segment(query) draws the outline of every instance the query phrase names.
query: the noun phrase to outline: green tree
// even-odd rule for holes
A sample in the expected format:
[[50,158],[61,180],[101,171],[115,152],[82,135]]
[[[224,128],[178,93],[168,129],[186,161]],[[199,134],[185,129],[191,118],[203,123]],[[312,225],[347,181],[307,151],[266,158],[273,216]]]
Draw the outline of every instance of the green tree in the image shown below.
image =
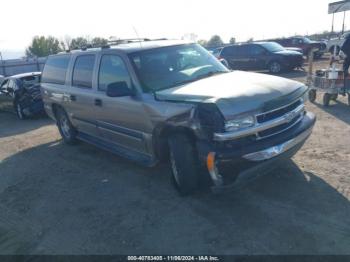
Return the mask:
[[73,38],[70,42],[69,50],[80,49],[88,46],[89,42],[86,38],[82,37],[76,37],[78,38]]
[[206,47],[208,43],[207,40],[198,40],[198,43],[204,47]]
[[108,40],[104,38],[98,37],[96,37],[91,40],[91,45],[94,47],[99,46],[103,46],[108,44]]
[[236,38],[232,37],[231,37],[229,41],[230,44],[235,44],[236,42]]
[[211,37],[207,44],[208,47],[218,47],[223,45],[224,44],[220,36],[219,35],[215,35]]
[[44,57],[53,54],[55,54],[62,51],[62,49],[59,40],[51,36],[46,37],[44,36],[35,36],[32,40],[32,41],[29,47],[25,50],[26,56],[31,57],[35,56],[40,57]]

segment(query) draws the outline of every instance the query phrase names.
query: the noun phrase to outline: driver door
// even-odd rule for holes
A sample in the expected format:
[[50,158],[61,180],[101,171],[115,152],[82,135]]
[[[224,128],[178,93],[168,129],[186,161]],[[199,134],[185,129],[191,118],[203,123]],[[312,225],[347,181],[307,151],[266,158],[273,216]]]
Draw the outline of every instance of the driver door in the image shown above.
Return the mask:
[[117,146],[141,153],[146,153],[145,129],[147,131],[147,118],[145,115],[143,105],[141,101],[135,97],[131,96],[113,97],[108,97],[106,93],[108,85],[124,82],[127,84],[128,88],[132,89],[132,82],[127,68],[123,60],[120,56],[113,54],[103,54],[100,60],[99,67],[97,91],[95,95],[95,101],[99,102],[95,106],[95,111],[97,114],[97,121],[98,131],[102,139]]

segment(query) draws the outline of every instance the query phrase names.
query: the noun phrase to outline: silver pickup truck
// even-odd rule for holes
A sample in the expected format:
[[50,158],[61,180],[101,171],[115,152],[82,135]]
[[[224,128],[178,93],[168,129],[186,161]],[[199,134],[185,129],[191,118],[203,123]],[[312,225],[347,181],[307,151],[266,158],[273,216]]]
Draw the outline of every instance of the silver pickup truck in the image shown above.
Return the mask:
[[172,40],[137,40],[99,48],[67,52],[49,57],[43,70],[41,88],[46,112],[56,121],[63,140],[69,144],[73,144],[78,140],[82,140],[127,158],[149,166],[154,166],[160,161],[168,161],[174,184],[182,195],[190,194],[197,190],[201,180],[209,179],[213,190],[218,191],[234,188],[239,182],[263,173],[262,171],[276,166],[277,162],[293,156],[301,147],[311,133],[315,122],[315,115],[305,111],[304,104],[307,97],[307,87],[301,83],[273,76],[229,70],[199,44]]

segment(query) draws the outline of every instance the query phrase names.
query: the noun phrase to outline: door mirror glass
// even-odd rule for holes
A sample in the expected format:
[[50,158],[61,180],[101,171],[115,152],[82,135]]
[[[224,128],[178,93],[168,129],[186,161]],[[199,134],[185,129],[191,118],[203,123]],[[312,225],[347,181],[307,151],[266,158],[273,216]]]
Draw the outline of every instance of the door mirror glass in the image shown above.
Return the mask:
[[129,88],[127,83],[124,81],[119,81],[121,82],[116,82],[108,84],[107,89],[107,93],[106,91],[107,96],[112,97],[116,97],[133,96],[134,94],[134,92]]

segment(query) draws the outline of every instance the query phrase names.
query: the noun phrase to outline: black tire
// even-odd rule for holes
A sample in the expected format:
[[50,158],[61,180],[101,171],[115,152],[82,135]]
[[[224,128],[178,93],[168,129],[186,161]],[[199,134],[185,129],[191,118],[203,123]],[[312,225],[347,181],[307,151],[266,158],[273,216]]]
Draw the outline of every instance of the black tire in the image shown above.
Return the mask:
[[326,93],[325,93],[323,97],[323,105],[327,107],[329,106],[332,96],[332,94]]
[[271,63],[270,61],[268,68],[270,73],[274,74],[278,74],[282,72],[283,70],[283,68],[280,62],[276,61],[272,61]]
[[20,120],[24,120],[28,117],[24,114],[21,102],[17,99],[15,99],[14,103],[14,107],[16,114],[19,120],[20,118]]
[[199,185],[199,169],[197,155],[195,148],[190,138],[186,134],[176,133],[171,135],[168,139],[169,146],[170,168],[171,166],[172,179],[176,188],[181,195],[184,196],[192,194],[198,189]]
[[350,107],[350,93],[348,93],[348,104]]
[[57,107],[55,116],[56,114],[57,125],[60,133],[65,143],[72,145],[76,144],[78,140],[77,139],[77,132],[76,130],[71,123],[67,114],[62,108],[58,108]]
[[312,103],[314,103],[316,99],[317,94],[316,91],[316,90],[311,89],[310,91],[309,89],[308,98],[309,96],[309,101]]

